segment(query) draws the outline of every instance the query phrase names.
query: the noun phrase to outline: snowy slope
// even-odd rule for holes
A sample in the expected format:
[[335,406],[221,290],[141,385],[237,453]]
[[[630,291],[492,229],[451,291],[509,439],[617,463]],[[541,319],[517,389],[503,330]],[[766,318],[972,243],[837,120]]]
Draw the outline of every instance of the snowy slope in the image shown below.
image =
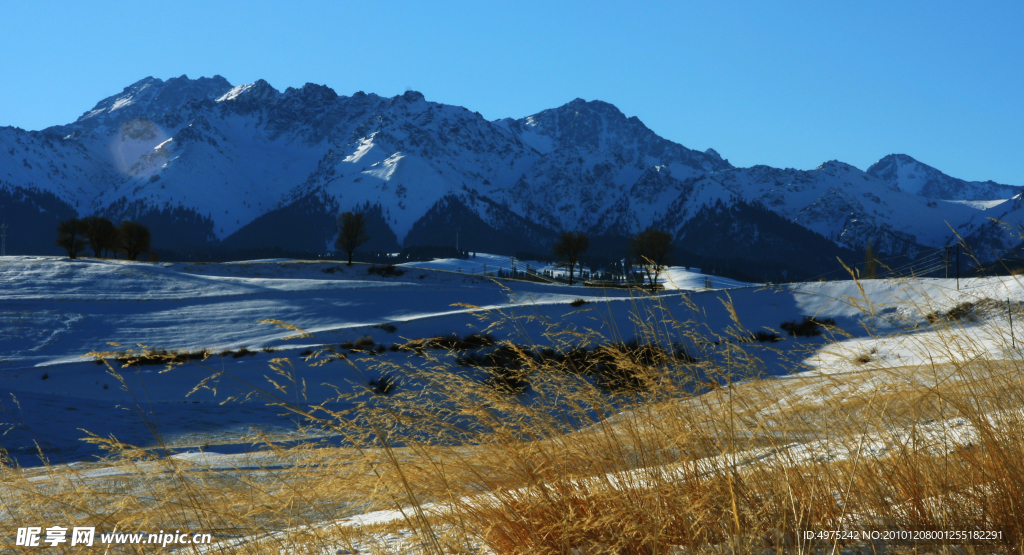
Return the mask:
[[989,200],[1006,199],[1021,193],[1023,187],[998,184],[992,181],[980,182],[971,182],[951,177],[932,167],[920,162],[905,154],[891,154],[881,159],[866,170],[867,174],[880,179],[902,191],[931,198],[949,200]]
[[[81,427],[104,436],[114,433],[126,441],[148,443],[153,439],[142,422],[124,420],[114,406],[133,402],[117,379],[82,355],[95,351],[119,351],[140,345],[177,350],[211,349],[215,354],[205,362],[164,373],[158,365],[125,370],[125,382],[138,394],[143,390],[167,437],[190,441],[231,443],[252,426],[269,426],[285,435],[295,430],[276,408],[222,401],[249,386],[222,379],[217,390],[186,394],[212,371],[225,371],[251,384],[263,382],[270,358],[288,357],[306,384],[307,402],[316,403],[337,395],[326,383],[350,389],[363,387],[373,378],[372,361],[308,366],[300,353],[308,348],[369,337],[382,346],[419,338],[479,332],[497,319],[514,318],[515,325],[491,329],[497,339],[529,344],[542,340],[548,322],[630,339],[656,313],[682,322],[692,320],[710,333],[729,335],[736,325],[725,303],[731,303],[746,330],[779,330],[780,324],[809,314],[832,318],[853,336],[841,351],[815,353],[822,339],[786,339],[760,351],[769,374],[787,374],[794,368],[782,355],[802,357],[803,349],[812,349],[804,367],[841,370],[866,343],[881,341],[878,356],[913,360],[912,346],[932,332],[922,314],[945,311],[965,300],[992,304],[991,318],[1001,318],[1005,298],[1024,303],[1024,288],[1013,278],[964,279],[958,292],[955,280],[862,281],[871,306],[853,282],[829,282],[758,288],[712,276],[710,285],[698,271],[672,267],[665,274],[664,310],[651,311],[646,293],[516,281],[496,282],[457,265],[468,261],[436,261],[439,271],[407,268],[403,275],[387,278],[368,274],[366,266],[274,260],[224,264],[155,264],[8,256],[0,265],[0,280],[13,286],[0,290],[0,384],[4,410],[2,421],[16,428],[0,438],[0,445],[28,464],[42,432],[47,446],[71,460],[94,455],[96,449],[78,441]],[[258,322],[268,318],[289,322],[316,334],[315,338],[282,340],[293,332]],[[978,336],[979,356],[1002,358],[1005,339]],[[911,340],[888,344],[870,329],[910,332]],[[410,353],[387,351],[381,356],[398,363],[416,359]],[[478,254],[477,263],[488,261],[488,272],[508,258]],[[245,346],[256,353],[252,356],[216,355]],[[280,350],[270,354],[258,351],[265,346]],[[20,401],[20,409],[11,404],[11,393]],[[580,298],[588,304],[572,306]]]
[[[840,246],[859,250],[871,238],[878,253],[907,254],[950,243],[954,229],[989,246],[1005,248],[1020,242],[985,226],[989,215],[1018,218],[1009,206],[962,201],[1007,199],[1020,192],[1020,187],[956,180],[905,155],[888,155],[865,172],[836,160],[809,171],[763,167],[735,168],[713,150],[698,152],[662,138],[637,119],[604,102],[579,100],[523,118],[488,121],[466,108],[431,102],[413,90],[391,98],[359,92],[347,97],[315,83],[279,92],[263,80],[235,87],[221,77],[190,79],[184,76],[163,81],[149,77],[100,102],[73,123],[37,132],[0,128],[0,187],[51,192],[83,215],[98,213],[113,219],[136,219],[160,228],[156,248],[185,251],[199,244],[231,244],[235,249],[268,247],[260,238],[297,227],[312,250],[323,253],[333,242],[331,223],[340,211],[373,209],[399,245],[445,244],[461,220],[482,244],[504,244],[519,236],[523,242],[503,248],[511,254],[531,243],[534,251],[546,250],[561,231],[582,229],[595,236],[629,236],[656,222],[677,231],[702,208],[740,200],[765,207]],[[305,230],[295,214],[307,214],[320,223]],[[253,231],[270,224],[280,229]]]

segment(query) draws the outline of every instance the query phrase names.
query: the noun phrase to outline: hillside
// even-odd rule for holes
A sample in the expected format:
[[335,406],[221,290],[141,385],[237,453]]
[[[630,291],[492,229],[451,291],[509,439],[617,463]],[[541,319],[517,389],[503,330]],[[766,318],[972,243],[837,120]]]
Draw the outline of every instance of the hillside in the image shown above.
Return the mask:
[[[579,100],[523,118],[488,121],[466,108],[431,102],[413,90],[390,98],[359,92],[347,97],[319,84],[278,91],[264,81],[234,87],[221,77],[190,79],[184,76],[166,80],[146,78],[99,102],[75,122],[38,131],[0,127],[0,217],[11,221],[8,248],[11,254],[57,254],[45,231],[57,220],[72,214],[139,220],[154,230],[154,248],[168,255],[229,256],[233,252],[274,248],[316,256],[332,251],[336,216],[347,210],[366,210],[373,227],[371,250],[389,252],[416,245],[452,246],[458,233],[465,249],[506,254],[547,251],[560,232],[582,229],[593,237],[594,255],[621,259],[625,238],[653,224],[671,230],[682,253],[699,253],[707,247],[687,242],[695,218],[716,206],[757,205],[798,226],[787,233],[793,243],[810,244],[820,235],[842,251],[861,253],[869,239],[879,254],[913,259],[928,250],[951,244],[957,231],[981,260],[993,260],[1021,242],[1013,231],[991,226],[991,217],[1017,226],[1020,186],[960,181],[905,155],[888,155],[866,171],[834,160],[815,169],[735,168],[711,148],[702,153],[664,139],[641,122],[605,102]],[[755,273],[809,277],[839,267],[832,259],[792,265],[788,256],[779,267],[763,266]],[[745,253],[756,247],[749,237],[729,237],[734,248],[717,256],[754,263]],[[739,230],[757,227],[746,209],[728,211]]]

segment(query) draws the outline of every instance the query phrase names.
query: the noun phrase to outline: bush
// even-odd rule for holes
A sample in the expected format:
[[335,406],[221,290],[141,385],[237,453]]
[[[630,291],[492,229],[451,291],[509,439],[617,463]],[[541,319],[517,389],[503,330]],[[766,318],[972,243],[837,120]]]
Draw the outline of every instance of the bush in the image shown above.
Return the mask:
[[949,310],[946,314],[946,318],[953,321],[966,320],[973,318],[973,312],[977,306],[976,302],[966,301],[958,304]]
[[403,275],[406,271],[396,267],[395,265],[385,265],[381,266],[377,265],[373,265],[366,271],[370,275],[377,275],[381,277],[397,277]]
[[823,318],[819,319],[814,317],[804,316],[801,322],[789,321],[780,324],[780,328],[788,332],[791,336],[804,337],[811,337],[820,336],[822,332],[821,328],[825,326],[835,326],[835,321],[830,318]]
[[570,306],[574,307],[578,307],[589,303],[586,300],[579,298],[570,303]]
[[461,338],[454,334],[447,336],[437,336],[430,338],[414,340],[407,343],[399,347],[400,350],[411,351],[421,354],[428,349],[434,350],[439,349],[466,351],[493,346],[495,342],[494,338],[489,334],[482,334],[474,333]]
[[490,334],[472,334],[467,336],[460,342],[455,347],[462,350],[468,350],[474,348],[480,348],[493,346],[496,342]]
[[374,393],[380,395],[387,395],[394,391],[395,385],[395,378],[389,374],[384,374],[379,378],[370,380],[369,385]]
[[246,347],[241,347],[232,354],[232,358],[240,358],[246,356],[251,356],[256,354],[256,352],[250,350]]
[[505,366],[495,366],[487,368],[488,376],[484,383],[497,391],[516,395],[524,393],[529,389],[530,385],[526,375],[522,370],[503,367]]
[[753,335],[754,339],[759,342],[764,343],[768,342],[772,343],[780,341],[782,339],[777,333],[760,330]]

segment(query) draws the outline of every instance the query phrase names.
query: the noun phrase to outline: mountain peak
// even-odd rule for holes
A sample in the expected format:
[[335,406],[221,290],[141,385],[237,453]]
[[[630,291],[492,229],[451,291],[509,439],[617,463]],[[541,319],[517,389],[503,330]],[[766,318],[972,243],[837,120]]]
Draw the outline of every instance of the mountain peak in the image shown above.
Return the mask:
[[243,98],[254,101],[277,97],[281,93],[263,79],[259,79],[253,83],[238,86],[231,89],[216,99],[219,103]]
[[425,96],[421,93],[417,91],[411,90],[407,90],[402,96],[406,101],[411,103],[425,100]]
[[298,89],[290,87],[285,90],[283,95],[287,97],[294,97],[299,99],[304,102],[334,102],[339,98],[338,94],[331,88],[325,85],[321,85],[312,83],[307,83]]
[[109,97],[97,103],[95,107],[81,116],[75,123],[79,124],[98,125],[102,123],[118,123],[139,116],[155,117],[167,114],[194,100],[215,99],[231,89],[230,83],[219,75],[209,78],[202,77],[194,80],[183,75],[176,78],[171,78],[166,81],[150,76],[140,80],[127,87],[120,93]]
[[867,174],[877,178],[902,191],[926,197],[950,200],[992,200],[1011,197],[1019,192],[1019,187],[1000,184],[991,181],[981,182],[970,182],[949,176],[937,169],[917,160],[907,154],[889,154],[868,168]]
[[577,111],[586,111],[595,112],[625,119],[625,115],[613,104],[599,100],[588,101],[581,98],[576,98],[556,110],[563,110],[567,109]]
[[830,160],[817,167],[816,170],[835,171],[860,171],[859,169],[847,163],[837,160]]

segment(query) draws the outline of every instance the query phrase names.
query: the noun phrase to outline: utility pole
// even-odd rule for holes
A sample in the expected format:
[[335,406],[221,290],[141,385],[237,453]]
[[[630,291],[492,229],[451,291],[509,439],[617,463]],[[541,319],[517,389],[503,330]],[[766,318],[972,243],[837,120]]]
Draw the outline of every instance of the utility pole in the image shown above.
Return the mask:
[[959,283],[960,273],[960,244],[959,241],[956,245],[957,250],[956,257],[956,270],[957,288],[958,292],[960,289]]
[[6,237],[7,225],[5,221],[0,228],[0,245],[0,256],[6,256]]

